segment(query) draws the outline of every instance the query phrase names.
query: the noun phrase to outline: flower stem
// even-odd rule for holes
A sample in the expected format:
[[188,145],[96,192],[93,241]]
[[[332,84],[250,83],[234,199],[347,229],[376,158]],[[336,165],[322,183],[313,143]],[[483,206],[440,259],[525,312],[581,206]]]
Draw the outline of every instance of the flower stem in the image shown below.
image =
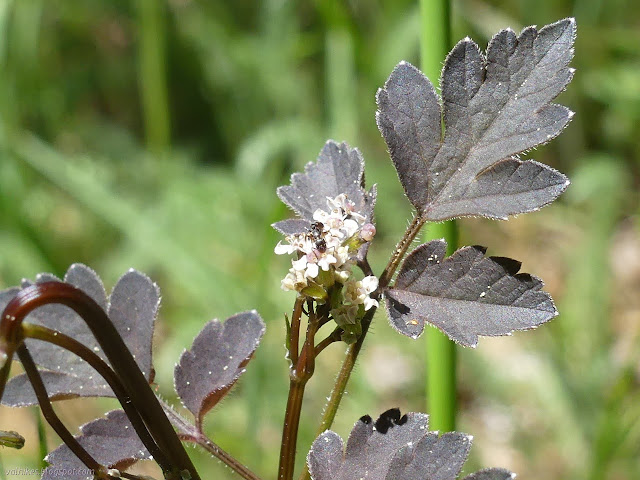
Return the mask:
[[327,347],[333,343],[337,342],[341,340],[341,335],[344,329],[338,327],[323,340],[318,343],[315,348],[315,355],[316,357]]
[[403,237],[396,247],[388,263],[380,277],[378,290],[380,291],[389,285],[402,259],[413,241],[423,226],[427,222],[420,215],[416,215],[408,227]]
[[299,352],[299,339],[300,325],[304,301],[304,297],[301,296],[296,299],[292,314],[291,323],[290,338],[289,342],[290,346],[289,355],[292,366],[293,365],[297,364]]
[[315,367],[315,336],[322,321],[328,316],[328,312],[324,312],[319,316],[313,309],[313,304],[309,301],[309,317],[305,341],[297,361],[290,370],[290,385],[284,421],[281,447],[278,480],[292,480],[295,467],[296,447],[301,410],[305,387],[308,381],[312,377]]
[[291,378],[288,398],[284,422],[282,440],[280,461],[278,477],[279,480],[292,480],[295,466],[295,455],[299,422],[306,380]]

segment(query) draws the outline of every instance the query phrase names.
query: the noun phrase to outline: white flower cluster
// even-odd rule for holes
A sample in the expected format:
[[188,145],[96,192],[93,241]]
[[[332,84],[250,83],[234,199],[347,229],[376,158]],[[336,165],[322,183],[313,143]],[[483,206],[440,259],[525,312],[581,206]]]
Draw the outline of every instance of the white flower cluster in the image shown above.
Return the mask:
[[363,244],[372,240],[375,234],[375,227],[370,223],[366,223],[366,218],[355,210],[355,205],[344,193],[334,198],[327,197],[328,212],[320,209],[316,210],[312,216],[315,221],[307,232],[285,237],[287,243],[279,242],[275,248],[275,254],[296,254],[297,259],[292,260],[292,267],[281,283],[282,289],[287,291],[308,292],[326,292],[327,288],[337,282],[345,286],[345,302],[352,306],[363,305],[365,310],[378,305],[377,301],[369,296],[378,287],[378,279],[374,276],[369,276],[361,280],[355,280],[352,276],[352,267],[355,263],[357,250]]

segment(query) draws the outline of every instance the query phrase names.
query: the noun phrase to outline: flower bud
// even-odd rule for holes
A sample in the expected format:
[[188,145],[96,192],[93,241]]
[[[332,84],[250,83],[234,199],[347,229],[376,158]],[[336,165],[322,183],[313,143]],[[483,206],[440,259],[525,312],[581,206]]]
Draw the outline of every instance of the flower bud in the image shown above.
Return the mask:
[[360,232],[360,237],[366,242],[370,242],[374,237],[376,233],[376,228],[373,224],[369,223],[368,223],[364,225],[363,225]]

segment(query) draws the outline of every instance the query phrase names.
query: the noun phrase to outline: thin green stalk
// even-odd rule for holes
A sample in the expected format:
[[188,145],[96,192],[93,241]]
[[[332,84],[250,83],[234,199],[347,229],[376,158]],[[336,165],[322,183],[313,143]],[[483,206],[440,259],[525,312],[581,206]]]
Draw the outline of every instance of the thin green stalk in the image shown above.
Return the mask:
[[[447,431],[455,431],[456,407],[456,367],[457,361],[456,344],[440,331],[434,328],[428,327],[425,332],[426,342],[427,380],[426,384],[427,394],[427,410],[430,415],[430,425],[434,430]],[[432,225],[424,239],[446,238],[448,244],[447,252],[448,256],[455,250],[458,242],[458,234],[456,225],[453,221],[442,224]]]
[[278,480],[292,480],[295,466],[295,457],[298,429],[304,392],[307,380],[292,377],[290,381],[290,385],[283,430],[282,445],[279,469]]
[[164,2],[156,0],[135,0],[138,6],[140,27],[139,50],[139,85],[142,104],[147,145],[150,151],[157,155],[166,151],[170,144],[170,122],[168,92],[166,81],[165,50],[165,11]]
[[[429,327],[426,332],[427,364],[427,397],[432,429],[451,431],[455,429],[456,395],[456,357],[455,344],[439,331]],[[421,68],[434,85],[438,83],[443,62],[450,48],[450,0],[421,0],[421,34],[420,38]],[[426,239],[445,238],[448,244],[448,253],[451,254],[457,246],[457,226],[451,221],[432,226]]]
[[330,136],[339,140],[345,140],[354,145],[357,140],[357,86],[354,69],[354,63],[353,42],[350,31],[345,27],[334,27],[327,31],[325,43],[326,52],[325,63],[327,82],[327,90],[329,125]]
[[40,411],[37,407],[33,407],[33,413],[36,420],[37,428],[39,451],[39,464],[40,468],[46,468],[47,464],[44,459],[49,452],[46,439],[46,432],[45,427]]
[[331,138],[348,141],[352,145],[357,144],[358,126],[357,101],[357,79],[355,68],[354,40],[350,26],[350,19],[348,9],[344,7],[344,2],[333,0],[315,1],[319,13],[326,25],[325,44],[326,106],[327,105],[328,130]]

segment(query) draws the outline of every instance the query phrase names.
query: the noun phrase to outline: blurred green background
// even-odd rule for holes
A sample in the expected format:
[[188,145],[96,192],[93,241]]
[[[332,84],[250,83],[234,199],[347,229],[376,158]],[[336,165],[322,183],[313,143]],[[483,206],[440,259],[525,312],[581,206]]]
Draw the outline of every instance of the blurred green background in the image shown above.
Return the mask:
[[[256,307],[268,324],[267,334],[246,374],[227,400],[210,414],[206,429],[216,441],[265,478],[274,478],[287,385],[283,316],[292,306],[293,296],[281,291],[278,284],[289,266],[271,253],[279,235],[268,226],[288,214],[274,190],[315,157],[328,137],[360,147],[367,162],[367,182],[379,184],[377,212],[378,233],[371,259],[378,274],[411,215],[375,124],[375,93],[400,59],[418,63],[419,21],[417,0],[356,1],[86,0],[0,0],[0,288],[46,270],[61,276],[72,262],[84,262],[100,273],[109,289],[130,266],[146,272],[160,285],[164,298],[156,341],[155,361],[160,394],[171,399],[173,363],[206,321]],[[640,201],[640,4],[631,0],[458,0],[452,6],[453,41],[469,35],[482,46],[500,28],[547,24],[574,15],[578,24],[574,81],[558,100],[578,113],[562,136],[529,155],[568,174],[574,183],[559,201],[542,211],[503,222],[469,219],[460,222],[462,244],[487,244],[490,253],[523,260],[523,269],[543,278],[562,315],[538,330],[500,339],[481,339],[478,349],[459,353],[459,429],[476,437],[467,469],[492,466],[508,467],[525,479],[640,479]],[[395,335],[381,311],[377,316],[334,428],[345,437],[356,418],[399,405],[403,410],[424,411],[424,343]],[[344,349],[336,344],[321,356],[304,405],[300,441],[300,463],[309,446]],[[3,469],[39,466],[35,410],[0,408],[0,429],[19,429],[27,438],[27,446],[19,452],[0,450]],[[117,405],[109,401],[76,400],[57,404],[72,429]],[[234,478],[228,469],[206,455],[190,449],[204,478]],[[60,441],[49,431],[50,449]]]

